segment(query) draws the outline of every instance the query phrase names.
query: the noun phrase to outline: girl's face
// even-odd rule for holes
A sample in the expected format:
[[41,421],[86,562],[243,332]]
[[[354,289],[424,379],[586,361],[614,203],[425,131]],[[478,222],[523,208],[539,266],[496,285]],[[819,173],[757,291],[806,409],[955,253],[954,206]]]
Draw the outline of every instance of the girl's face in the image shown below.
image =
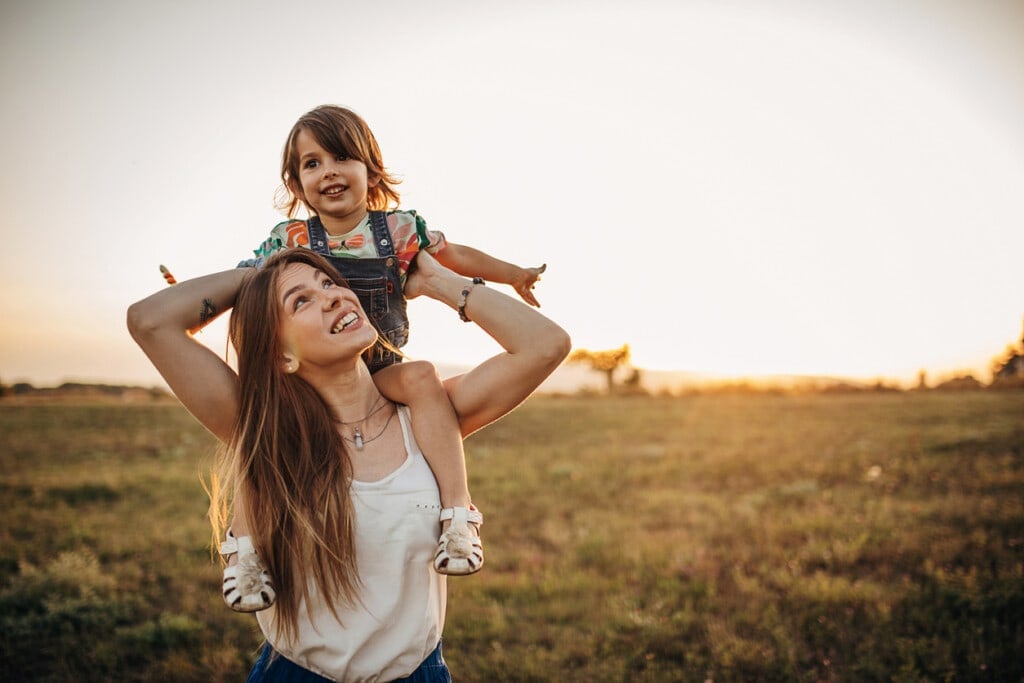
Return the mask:
[[308,129],[302,129],[296,137],[295,150],[299,160],[297,186],[293,189],[313,212],[318,215],[327,231],[335,235],[344,234],[356,226],[366,214],[368,188],[377,184],[378,178],[368,179],[366,166],[362,161],[338,156],[324,149]]
[[293,359],[298,362],[298,373],[308,377],[318,369],[354,364],[362,352],[373,345],[377,338],[377,333],[366,317],[355,294],[349,289],[338,285],[325,273],[305,263],[294,263],[285,267],[278,279],[276,294],[281,313],[279,333],[285,355],[283,362]]

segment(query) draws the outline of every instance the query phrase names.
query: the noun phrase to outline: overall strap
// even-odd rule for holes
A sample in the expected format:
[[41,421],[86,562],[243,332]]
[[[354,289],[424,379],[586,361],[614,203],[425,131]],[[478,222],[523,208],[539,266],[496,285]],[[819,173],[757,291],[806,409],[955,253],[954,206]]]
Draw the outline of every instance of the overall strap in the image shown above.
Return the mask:
[[376,244],[377,251],[380,258],[385,258],[394,255],[394,251],[390,233],[387,227],[386,214],[381,211],[372,211],[369,213],[370,219],[370,225]]
[[309,238],[309,248],[320,254],[330,256],[330,250],[328,244],[325,230],[318,216],[313,215],[306,221]]

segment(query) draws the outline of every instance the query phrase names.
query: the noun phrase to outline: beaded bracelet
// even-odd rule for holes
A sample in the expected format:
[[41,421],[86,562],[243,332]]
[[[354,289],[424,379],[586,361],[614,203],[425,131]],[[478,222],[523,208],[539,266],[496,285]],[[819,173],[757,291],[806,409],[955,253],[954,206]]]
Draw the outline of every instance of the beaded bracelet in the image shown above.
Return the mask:
[[476,285],[486,285],[485,281],[479,277],[474,277],[471,284],[464,288],[461,293],[461,299],[458,308],[459,317],[464,322],[471,322],[470,318],[467,315],[465,309],[467,304],[467,300],[469,295]]

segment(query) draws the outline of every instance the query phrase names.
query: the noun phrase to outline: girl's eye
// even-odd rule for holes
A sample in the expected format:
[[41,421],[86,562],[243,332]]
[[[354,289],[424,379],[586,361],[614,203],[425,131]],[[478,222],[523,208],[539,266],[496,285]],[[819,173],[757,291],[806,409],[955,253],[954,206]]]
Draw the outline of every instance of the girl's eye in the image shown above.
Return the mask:
[[326,278],[322,281],[321,285],[323,289],[328,289],[334,287],[335,283],[330,278]]
[[300,295],[296,296],[293,302],[293,311],[299,309],[302,305],[308,301],[307,297]]
[[350,159],[349,158],[349,157],[345,155],[338,155],[335,159],[339,162],[344,162]]
[[304,168],[309,169],[314,168],[318,165],[318,161],[314,159],[310,159],[305,162],[304,167]]

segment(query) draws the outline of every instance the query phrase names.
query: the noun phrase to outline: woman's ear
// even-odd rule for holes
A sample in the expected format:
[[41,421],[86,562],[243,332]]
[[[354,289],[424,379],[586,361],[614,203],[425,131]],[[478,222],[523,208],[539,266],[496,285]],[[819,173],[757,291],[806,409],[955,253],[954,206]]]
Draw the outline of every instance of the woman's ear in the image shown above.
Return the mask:
[[282,358],[282,369],[288,374],[293,374],[297,372],[300,365],[299,360],[290,354],[284,354]]
[[368,174],[367,181],[367,186],[370,188],[376,187],[380,181],[381,177],[377,174]]

